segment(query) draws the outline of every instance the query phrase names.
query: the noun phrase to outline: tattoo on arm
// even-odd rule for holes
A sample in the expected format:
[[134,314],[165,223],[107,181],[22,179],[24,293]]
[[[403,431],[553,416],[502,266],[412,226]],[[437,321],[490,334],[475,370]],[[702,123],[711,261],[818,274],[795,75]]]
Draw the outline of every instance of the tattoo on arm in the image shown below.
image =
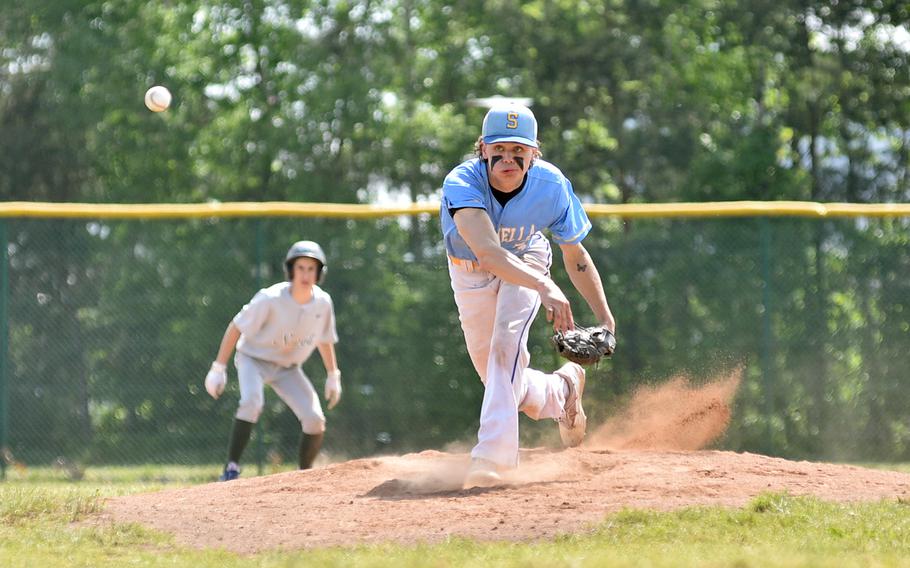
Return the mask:
[[580,272],[585,272],[587,268],[587,264],[577,264],[577,271]]

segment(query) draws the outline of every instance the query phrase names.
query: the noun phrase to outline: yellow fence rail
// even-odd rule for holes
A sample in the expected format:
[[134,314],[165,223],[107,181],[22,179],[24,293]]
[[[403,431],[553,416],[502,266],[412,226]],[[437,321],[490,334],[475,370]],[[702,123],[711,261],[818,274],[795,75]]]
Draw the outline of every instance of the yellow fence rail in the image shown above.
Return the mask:
[[[0,203],[0,217],[61,218],[85,218],[156,219],[234,217],[271,217],[374,218],[405,215],[438,214],[439,202],[429,202],[400,206],[384,206],[364,204],[281,202],[215,202],[188,204],[106,204],[31,202],[16,201]],[[910,204],[884,203],[880,204],[832,203],[789,201],[731,201],[725,202],[634,204],[586,204],[585,209],[591,217],[653,218],[666,217],[725,217],[770,216],[826,217],[899,217],[910,216]]]

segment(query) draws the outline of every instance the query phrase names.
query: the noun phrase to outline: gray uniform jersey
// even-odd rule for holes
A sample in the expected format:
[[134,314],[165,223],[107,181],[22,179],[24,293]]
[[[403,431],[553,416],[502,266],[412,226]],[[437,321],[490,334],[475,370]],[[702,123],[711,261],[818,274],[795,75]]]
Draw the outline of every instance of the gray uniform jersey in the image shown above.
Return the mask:
[[313,286],[313,298],[307,304],[299,304],[290,295],[290,282],[281,282],[261,290],[242,308],[232,321],[242,334],[237,346],[237,352],[284,367],[299,365],[308,359],[319,343],[337,343],[338,339],[331,296],[317,286]]

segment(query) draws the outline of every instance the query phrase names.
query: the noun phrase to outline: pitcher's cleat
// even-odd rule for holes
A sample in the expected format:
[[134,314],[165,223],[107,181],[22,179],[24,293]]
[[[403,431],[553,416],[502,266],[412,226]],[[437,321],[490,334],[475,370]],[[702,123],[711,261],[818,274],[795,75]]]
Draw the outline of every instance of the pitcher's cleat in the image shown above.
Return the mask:
[[557,419],[561,440],[566,447],[575,447],[581,444],[585,436],[586,430],[586,416],[582,404],[582,397],[585,385],[585,371],[583,367],[573,362],[569,362],[554,372],[566,381],[569,390],[562,415]]
[[482,458],[472,458],[465,480],[463,484],[463,489],[470,489],[476,487],[491,487],[500,484],[502,481],[498,466],[493,462]]

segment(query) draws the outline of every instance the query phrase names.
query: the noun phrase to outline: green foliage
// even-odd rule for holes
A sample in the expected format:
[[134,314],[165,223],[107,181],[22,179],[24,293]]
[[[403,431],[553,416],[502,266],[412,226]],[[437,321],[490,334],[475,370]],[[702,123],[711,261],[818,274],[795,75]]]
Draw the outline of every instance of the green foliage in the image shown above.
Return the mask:
[[[7,2],[0,10],[0,199],[112,203],[289,200],[369,203],[434,199],[446,172],[471,151],[484,112],[466,101],[495,94],[532,97],[545,156],[567,173],[584,202],[812,199],[857,202],[906,202],[910,159],[909,59],[893,28],[909,21],[902,3],[695,2],[645,3],[610,1],[382,2],[221,1],[217,2]],[[77,462],[215,460],[222,452],[232,408],[205,398],[199,384],[227,321],[257,289],[281,278],[276,261],[293,239],[308,237],[324,243],[334,264],[328,286],[338,309],[345,402],[332,414],[327,449],[351,455],[426,448],[473,437],[482,389],[467,360],[445,272],[436,219],[365,222],[292,219],[199,220],[188,222],[10,221],[10,445],[16,458],[49,463],[61,456]],[[596,371],[589,390],[593,415],[605,414],[637,385],[684,372],[701,379],[744,364],[746,369],[726,447],[801,457],[904,459],[910,455],[902,365],[908,346],[908,257],[906,220],[770,221],[770,244],[762,245],[759,222],[740,220],[605,221],[584,241],[599,267],[620,326],[617,358]],[[294,418],[272,398],[264,416],[263,441],[270,451],[292,454],[297,434]],[[142,107],[142,94],[152,84],[166,84],[175,95],[172,109],[155,115]],[[530,336],[535,365],[555,365],[542,321]],[[319,388],[323,369],[313,360],[306,369]],[[554,274],[565,289],[570,283],[559,267]],[[587,311],[572,292],[580,321]],[[546,424],[530,428],[546,438]]]

